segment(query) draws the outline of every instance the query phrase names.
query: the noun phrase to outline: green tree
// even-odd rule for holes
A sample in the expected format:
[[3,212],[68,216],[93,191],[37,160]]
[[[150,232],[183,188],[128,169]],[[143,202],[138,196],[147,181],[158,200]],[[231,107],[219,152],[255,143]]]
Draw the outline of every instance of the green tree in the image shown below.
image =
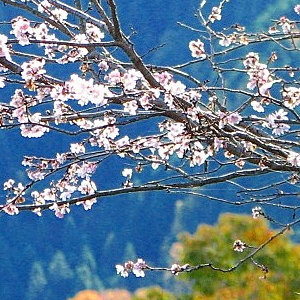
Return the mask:
[[173,300],[175,296],[172,294],[164,290],[160,287],[156,286],[148,288],[142,288],[137,290],[134,294],[132,298],[132,300]]
[[[180,274],[179,278],[192,283],[192,294],[191,299],[195,300],[206,299],[262,299],[266,297],[273,300],[286,299],[298,299],[299,283],[298,276],[299,272],[300,248],[298,244],[293,243],[289,235],[284,235],[271,242],[267,247],[260,251],[253,257],[253,261],[249,260],[244,263],[233,272],[217,272],[209,268],[203,268],[195,272]],[[179,235],[179,241],[173,245],[172,252],[173,257],[181,262],[185,262],[196,265],[203,262],[208,262],[225,270],[234,265],[248,255],[254,248],[253,247],[260,245],[275,235],[276,231],[270,228],[268,222],[262,218],[254,219],[245,215],[229,214],[224,214],[219,217],[218,223],[213,226],[200,224],[198,228],[194,234],[184,232]],[[233,244],[238,238],[251,247],[246,247],[243,252],[239,252],[233,251]],[[262,272],[262,266],[268,268],[269,272]]]

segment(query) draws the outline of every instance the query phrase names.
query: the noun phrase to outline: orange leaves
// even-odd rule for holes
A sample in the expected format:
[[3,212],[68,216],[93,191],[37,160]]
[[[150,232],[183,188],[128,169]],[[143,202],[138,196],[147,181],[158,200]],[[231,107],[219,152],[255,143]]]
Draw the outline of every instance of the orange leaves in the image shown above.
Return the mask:
[[131,296],[129,292],[125,290],[109,290],[102,292],[101,293],[93,290],[84,290],[77,293],[75,297],[68,300],[132,300]]

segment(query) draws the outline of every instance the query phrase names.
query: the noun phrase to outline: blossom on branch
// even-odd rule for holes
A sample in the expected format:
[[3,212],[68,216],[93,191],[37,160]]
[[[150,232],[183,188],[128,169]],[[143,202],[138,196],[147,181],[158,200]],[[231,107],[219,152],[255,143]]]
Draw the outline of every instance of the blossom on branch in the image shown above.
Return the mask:
[[131,272],[137,277],[145,277],[145,273],[144,270],[148,268],[148,267],[144,260],[140,258],[134,263],[133,261],[128,261],[123,265],[118,264],[115,266],[117,273],[118,274],[123,277],[125,278],[128,277],[130,272]]
[[234,240],[233,249],[233,250],[238,252],[242,252],[247,248],[247,244],[246,244],[240,240],[236,240],[235,242]]
[[206,54],[204,48],[204,44],[199,38],[198,40],[192,41],[189,42],[189,48],[191,52],[192,57],[204,59],[206,58]]

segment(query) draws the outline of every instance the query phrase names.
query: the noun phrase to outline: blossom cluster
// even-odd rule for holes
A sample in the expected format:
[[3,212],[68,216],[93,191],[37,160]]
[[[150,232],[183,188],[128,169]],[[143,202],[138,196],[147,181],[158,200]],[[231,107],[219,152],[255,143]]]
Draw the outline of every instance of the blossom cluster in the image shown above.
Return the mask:
[[143,259],[139,258],[136,262],[130,261],[125,262],[123,265],[118,264],[114,267],[116,267],[117,274],[125,278],[128,277],[131,272],[137,277],[145,277],[145,270],[149,268],[148,267],[146,263]]
[[[275,83],[279,81],[273,79],[268,69],[267,65],[259,62],[259,56],[257,53],[251,52],[246,56],[246,58],[243,62],[244,66],[246,69],[249,76],[249,81],[247,85],[247,88],[251,90],[258,88],[259,94],[262,96],[268,96],[269,94],[269,90],[272,86]],[[252,104],[253,108],[257,107],[252,103]],[[258,111],[263,111],[261,107]]]
[[8,195],[6,203],[3,207],[2,210],[8,214],[11,215],[15,215],[19,213],[19,208],[18,210],[17,204],[22,204],[25,200],[24,196],[25,192],[25,188],[21,182],[17,183],[12,179],[10,179],[3,183],[3,189],[7,191]]

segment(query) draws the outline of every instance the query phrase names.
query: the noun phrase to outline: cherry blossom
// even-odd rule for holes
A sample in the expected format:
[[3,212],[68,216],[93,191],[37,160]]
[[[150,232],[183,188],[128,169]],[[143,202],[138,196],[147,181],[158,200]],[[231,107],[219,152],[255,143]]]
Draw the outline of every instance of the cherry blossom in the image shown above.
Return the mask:
[[44,74],[46,73],[46,70],[44,69],[43,68],[45,64],[45,60],[43,59],[38,58],[28,62],[24,62],[21,66],[21,67],[23,70],[21,74],[22,78],[26,81],[28,82],[32,82],[38,79]]
[[122,172],[122,176],[131,178],[132,176],[133,170],[130,168],[124,168]]
[[93,199],[89,199],[84,201],[77,202],[76,205],[83,205],[84,210],[86,211],[91,209],[93,205],[93,204],[97,203],[97,199],[95,198],[91,198]]
[[290,127],[289,125],[285,123],[281,123],[280,121],[288,121],[289,119],[287,115],[289,113],[283,109],[278,109],[280,110],[276,111],[268,116],[267,116],[266,120],[267,122],[263,125],[272,129],[272,133],[276,135],[281,135],[288,131],[289,131]]
[[48,10],[52,7],[51,4],[46,0],[41,1],[38,5],[38,11],[43,13],[43,12],[47,11],[45,12],[50,11]]
[[6,190],[10,189],[14,186],[15,182],[13,179],[9,179],[8,181],[4,182],[3,187],[4,190]]
[[299,168],[300,164],[300,154],[292,151],[290,151],[287,158],[287,162],[294,166],[298,166]]
[[286,34],[291,32],[292,28],[294,28],[295,25],[286,17],[284,16],[282,16],[279,21],[279,25],[281,26],[283,33],[285,33]]
[[204,43],[199,39],[194,41],[189,42],[189,48],[191,52],[192,57],[204,59],[206,58],[206,54],[204,48]]
[[79,187],[78,186],[78,191],[82,192],[81,193],[81,194],[88,195],[94,194],[96,190],[97,190],[96,185],[93,181],[89,180],[91,179],[89,178],[82,180]]
[[125,278],[128,277],[130,272],[131,272],[137,277],[144,277],[145,275],[145,269],[149,268],[148,267],[143,259],[140,258],[139,257],[135,263],[132,261],[128,261],[123,265],[118,264],[115,266],[117,273],[118,274],[123,277]]
[[135,264],[133,266],[132,270],[133,274],[137,277],[143,277],[145,276],[145,272],[144,271],[146,267],[147,269],[147,266],[144,260],[139,258]]
[[3,211],[10,215],[15,215],[19,214],[19,210],[16,205],[15,205],[11,203],[8,204],[3,207]]
[[127,270],[126,270],[124,266],[120,265],[116,265],[117,274],[119,274],[123,277],[125,278],[129,276],[129,274]]
[[283,104],[288,108],[293,109],[300,104],[300,88],[290,86],[288,87],[284,87],[284,88],[282,92],[282,96],[284,101]]
[[137,114],[138,104],[137,106],[137,101],[135,100],[130,100],[132,101],[128,101],[124,103],[123,104],[124,108],[124,112],[126,112],[130,114],[131,115],[135,115]]
[[264,108],[261,101],[253,100],[252,102],[251,100],[251,105],[253,109],[254,110],[258,112],[264,112]]
[[237,112],[233,112],[233,113],[226,114],[222,112],[219,112],[220,118],[219,124],[219,128],[224,128],[224,126],[228,124],[233,125],[238,124],[240,123],[242,119],[241,115]]
[[59,205],[56,203],[55,203],[49,207],[49,209],[54,211],[56,217],[61,218],[62,218],[67,214],[70,212],[69,204]]
[[299,4],[294,7],[294,11],[298,14],[300,14],[300,5]]
[[6,36],[2,34],[0,34],[0,57],[4,57],[9,60],[11,60],[11,56],[9,50],[7,46],[7,42],[8,40],[7,36]]
[[212,11],[208,18],[210,22],[214,23],[216,19],[217,20],[221,20],[221,8],[219,7],[214,7],[213,6]]
[[264,214],[262,208],[258,206],[256,208],[255,206],[252,210],[252,216],[255,220],[256,219],[260,216]]
[[233,247],[234,251],[241,252],[243,252],[247,246],[245,243],[240,240],[235,240],[237,241],[234,241]]
[[233,40],[232,40],[231,36],[226,36],[222,37],[219,41],[219,43],[221,46],[228,47],[232,44]]
[[30,21],[25,18],[21,16],[17,16],[19,17],[12,19],[11,23],[12,25],[13,30],[10,32],[15,35],[15,37],[19,40],[19,44],[22,46],[24,46],[30,44],[29,40],[29,36],[33,33],[33,30],[31,26],[30,25]]

